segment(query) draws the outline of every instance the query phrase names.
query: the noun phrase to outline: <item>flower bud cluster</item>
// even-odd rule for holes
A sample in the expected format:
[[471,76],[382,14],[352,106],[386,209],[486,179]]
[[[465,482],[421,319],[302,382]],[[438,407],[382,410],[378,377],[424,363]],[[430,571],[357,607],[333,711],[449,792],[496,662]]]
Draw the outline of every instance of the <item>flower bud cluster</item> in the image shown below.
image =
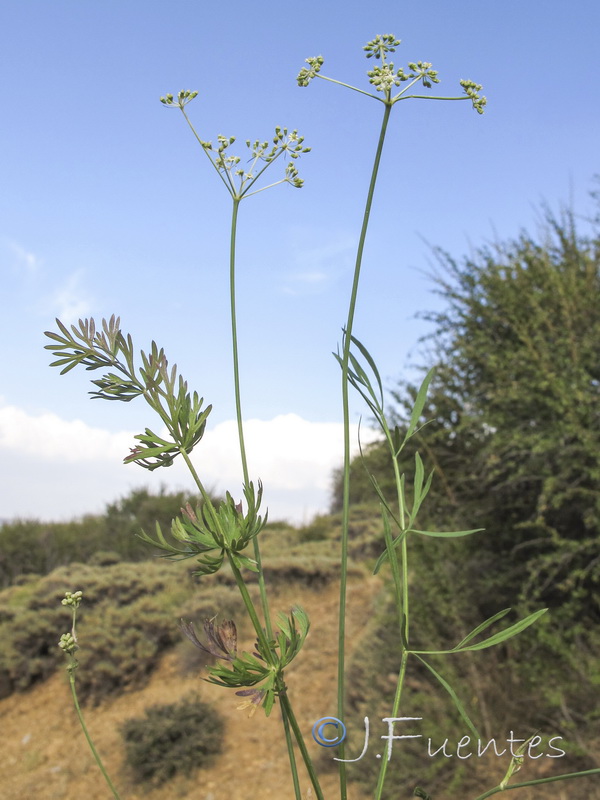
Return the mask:
[[[214,148],[212,142],[200,140],[202,146],[212,160],[215,167],[222,174],[228,176],[235,174],[239,179],[239,195],[243,194],[265,168],[260,168],[259,173],[255,172],[256,164],[261,161],[268,165],[281,155],[296,159],[301,155],[310,152],[310,148],[303,147],[304,137],[298,135],[298,131],[294,130],[288,133],[288,128],[276,126],[274,135],[271,141],[271,147],[268,141],[257,141],[246,140],[246,144],[251,154],[251,165],[249,169],[245,170],[241,168],[235,169],[242,159],[238,156],[226,155],[227,148],[235,142],[235,137],[228,137],[221,135],[217,136],[218,148]],[[288,163],[285,172],[285,177],[282,182],[287,182],[299,189],[303,184],[303,180],[299,178],[297,169]],[[233,189],[233,182],[229,184]]]
[[393,34],[389,34],[385,35],[378,35],[372,40],[368,42],[363,48],[366,52],[366,57],[369,58],[374,57],[377,59],[385,60],[386,53],[395,51],[396,47],[400,45],[401,41],[397,39]]
[[75,639],[72,633],[67,633],[62,635],[57,645],[67,654],[72,655],[79,649]]
[[431,69],[432,65],[430,62],[422,62],[420,61],[416,63],[410,62],[408,66],[412,73],[407,77],[411,79],[417,77],[421,78],[424,86],[428,88],[431,88],[432,83],[439,83],[438,72]]
[[64,598],[60,601],[63,606],[69,606],[77,609],[81,602],[83,594],[81,590],[72,593],[67,591]]
[[160,102],[166,106],[182,108],[188,103],[192,101],[199,93],[196,91],[183,90],[178,92],[176,101],[171,93],[166,95],[167,96],[160,97]]
[[296,188],[300,188],[303,186],[304,180],[298,176],[298,172],[295,166],[290,162],[286,166],[286,181]]
[[[408,69],[400,68],[396,70],[393,63],[386,60],[387,54],[394,52],[401,42],[393,34],[377,35],[363,47],[367,58],[375,58],[381,62],[367,73],[369,81],[376,91],[384,94],[386,98],[378,98],[376,94],[368,93],[347,84],[342,85],[381,100],[386,104],[393,105],[399,100],[411,98],[429,99],[422,95],[406,94],[415,83],[421,82],[424,87],[429,88],[440,82],[437,71],[432,69],[432,63],[421,61],[408,63]],[[468,97],[431,97],[431,99],[470,99],[476,111],[481,115],[487,102],[485,97],[480,96],[481,85],[462,79],[461,84]],[[310,80],[319,74],[324,61],[323,56],[305,59],[309,67],[301,70],[297,77],[298,85],[307,86]],[[393,97],[392,94],[394,87],[398,87],[407,81],[411,82]],[[340,84],[339,81],[320,75],[324,79]]]
[[400,86],[400,84],[408,79],[401,67],[397,72],[394,72],[394,63],[384,63],[380,66],[376,66],[373,70],[366,72],[369,78],[369,82],[374,86],[376,90],[384,93],[389,94],[394,86]]
[[309,82],[319,73],[325,59],[321,56],[314,57],[305,59],[305,61],[310,67],[301,69],[297,77],[297,82],[300,87],[307,87]]
[[470,80],[460,80],[460,84],[463,88],[467,96],[471,99],[474,109],[480,114],[484,114],[484,108],[487,103],[487,100],[485,96],[480,96],[479,93],[482,89],[482,86]]
[[288,135],[288,129],[276,125],[275,132],[275,136],[273,139],[273,143],[287,153],[290,157],[295,159],[304,153],[310,152],[310,148],[302,147],[304,137],[298,135],[298,131],[295,129]]

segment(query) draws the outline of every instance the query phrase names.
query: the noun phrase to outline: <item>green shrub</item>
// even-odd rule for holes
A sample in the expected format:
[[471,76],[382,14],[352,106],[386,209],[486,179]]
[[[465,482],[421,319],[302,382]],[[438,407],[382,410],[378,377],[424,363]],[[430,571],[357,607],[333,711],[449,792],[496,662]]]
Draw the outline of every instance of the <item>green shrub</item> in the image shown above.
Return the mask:
[[160,785],[178,773],[189,774],[194,770],[207,764],[213,756],[221,751],[224,726],[222,719],[212,707],[198,699],[195,695],[191,695],[176,704],[154,706],[146,710],[144,717],[129,720],[122,726],[121,731],[125,744],[125,762],[133,772],[136,780],[150,781]]

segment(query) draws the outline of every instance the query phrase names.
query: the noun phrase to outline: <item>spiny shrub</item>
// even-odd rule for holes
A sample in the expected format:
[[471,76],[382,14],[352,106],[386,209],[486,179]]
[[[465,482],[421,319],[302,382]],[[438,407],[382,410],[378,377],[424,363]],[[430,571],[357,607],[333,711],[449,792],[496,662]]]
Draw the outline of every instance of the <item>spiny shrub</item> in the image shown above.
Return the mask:
[[137,781],[150,781],[160,785],[178,773],[189,774],[194,770],[206,765],[221,750],[224,724],[217,711],[194,695],[189,695],[177,704],[159,705],[148,708],[143,717],[128,720],[122,727],[121,731],[125,744],[125,760]]

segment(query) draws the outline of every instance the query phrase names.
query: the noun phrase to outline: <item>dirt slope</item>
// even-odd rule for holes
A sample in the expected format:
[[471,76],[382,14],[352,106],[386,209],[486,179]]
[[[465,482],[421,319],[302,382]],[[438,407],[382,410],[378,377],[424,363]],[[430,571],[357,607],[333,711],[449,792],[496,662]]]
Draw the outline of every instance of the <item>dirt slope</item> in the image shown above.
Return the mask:
[[[175,654],[169,653],[145,689],[118,698],[95,709],[84,709],[87,723],[98,749],[124,800],[170,800],[190,798],[197,800],[292,800],[293,794],[279,717],[275,710],[267,720],[261,710],[250,719],[245,711],[236,710],[241,700],[227,690],[209,684],[196,677],[181,676]],[[66,676],[62,672],[25,694],[16,694],[0,702],[0,727],[2,743],[2,758],[0,764],[0,797],[4,800],[104,800],[111,796],[89,752],[72,707]],[[227,722],[224,751],[211,768],[203,769],[190,778],[179,778],[160,788],[136,787],[123,769],[122,747],[118,727],[123,720],[143,714],[144,709],[154,704],[175,702],[192,690],[197,690],[202,698],[215,704]],[[335,675],[332,671],[336,652],[338,588],[332,585],[319,592],[291,587],[277,598],[276,609],[286,610],[299,600],[310,616],[312,625],[306,644],[297,661],[286,673],[290,694],[296,714],[312,754],[323,758],[323,750],[312,741],[311,726],[316,719],[335,712]],[[376,581],[354,579],[349,588],[349,647],[355,642],[367,620],[379,585]],[[338,796],[336,772],[322,775],[322,784],[326,796]],[[303,792],[308,792],[309,781],[301,772]],[[350,800],[360,800],[360,794],[355,788],[350,795]]]

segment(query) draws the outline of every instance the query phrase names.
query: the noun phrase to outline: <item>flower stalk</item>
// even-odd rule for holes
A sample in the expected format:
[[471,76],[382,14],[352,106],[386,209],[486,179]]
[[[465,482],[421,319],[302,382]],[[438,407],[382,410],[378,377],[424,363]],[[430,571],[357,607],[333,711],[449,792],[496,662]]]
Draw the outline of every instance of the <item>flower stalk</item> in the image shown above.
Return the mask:
[[85,737],[95,761],[103,776],[115,800],[121,800],[120,796],[111,779],[100,757],[86,725],[78,699],[75,682],[75,672],[79,665],[74,653],[80,648],[77,642],[76,625],[77,611],[81,603],[83,595],[82,591],[66,592],[65,597],[61,602],[62,605],[70,608],[72,613],[72,624],[70,633],[62,635],[58,644],[67,657],[68,661],[67,669],[68,673],[70,688],[76,713]]

